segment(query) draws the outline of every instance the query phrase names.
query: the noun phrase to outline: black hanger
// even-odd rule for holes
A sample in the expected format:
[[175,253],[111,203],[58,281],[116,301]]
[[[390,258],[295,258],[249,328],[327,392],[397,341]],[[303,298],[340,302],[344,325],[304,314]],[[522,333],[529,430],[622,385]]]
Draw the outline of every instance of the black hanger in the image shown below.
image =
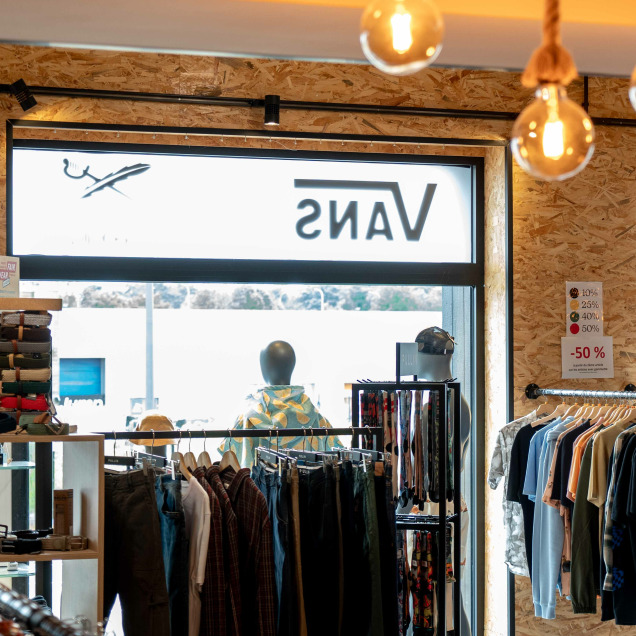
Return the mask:
[[136,460],[134,456],[124,455],[126,456],[118,456],[116,447],[117,441],[116,433],[117,432],[113,431],[114,441],[113,451],[114,455],[106,455],[104,458],[104,465],[124,466],[131,468],[136,466]]

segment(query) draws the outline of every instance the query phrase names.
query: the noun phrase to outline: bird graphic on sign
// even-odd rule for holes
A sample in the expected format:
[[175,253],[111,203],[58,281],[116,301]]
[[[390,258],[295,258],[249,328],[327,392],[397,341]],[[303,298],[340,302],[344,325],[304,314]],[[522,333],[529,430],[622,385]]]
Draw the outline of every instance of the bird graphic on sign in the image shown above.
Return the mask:
[[[79,169],[77,165],[63,158],[64,168],[64,172],[69,178],[78,180],[87,177],[91,178],[94,182],[86,187],[82,198],[86,198],[108,187],[121,195],[130,198],[123,192],[114,186],[116,184],[130,177],[141,174],[150,168],[149,164],[140,163],[130,166],[126,166],[117,171],[100,178],[89,173],[90,167],[88,164],[84,170]],[[79,174],[71,174],[75,173],[79,172]]]

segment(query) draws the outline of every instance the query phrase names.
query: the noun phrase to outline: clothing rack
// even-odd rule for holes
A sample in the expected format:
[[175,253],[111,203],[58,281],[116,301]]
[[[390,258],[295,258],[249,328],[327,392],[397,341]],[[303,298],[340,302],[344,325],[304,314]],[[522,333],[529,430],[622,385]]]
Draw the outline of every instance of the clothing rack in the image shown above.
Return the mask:
[[625,387],[624,391],[583,390],[559,389],[545,389],[541,388],[536,384],[532,383],[527,385],[525,392],[526,397],[530,399],[537,399],[541,396],[581,397],[591,398],[612,399],[621,399],[636,400],[636,385],[630,383]]
[[[455,577],[453,603],[454,636],[461,636],[461,597],[460,593],[461,565],[461,437],[461,390],[460,383],[455,381],[437,382],[413,381],[402,382],[398,376],[395,382],[364,382],[352,384],[352,428],[359,428],[360,420],[360,410],[359,395],[361,391],[397,391],[401,390],[438,391],[442,397],[440,401],[440,426],[438,430],[438,449],[447,449],[446,423],[448,411],[447,406],[453,410],[453,442],[452,446],[454,487],[453,494],[453,515],[440,514],[435,517],[436,521],[430,524],[430,516],[422,523],[415,522],[412,515],[404,515],[409,518],[404,520],[400,514],[396,519],[397,530],[426,530],[438,532],[437,598],[439,611],[436,634],[446,634],[446,530],[448,523],[454,524],[453,541],[453,556]],[[439,469],[440,479],[439,490],[440,508],[446,505],[447,479],[447,452],[441,452],[439,458]],[[399,347],[398,351],[396,367],[399,363]],[[453,396],[451,405],[451,391]]]
[[40,605],[15,591],[0,585],[0,614],[6,618],[17,622],[26,628],[44,636],[79,636],[84,633],[81,629],[65,625],[48,611],[43,609]]
[[116,440],[149,439],[153,438],[157,440],[179,438],[179,440],[227,438],[235,439],[244,438],[264,438],[274,441],[281,438],[292,437],[306,437],[309,441],[313,437],[322,437],[336,435],[353,435],[353,443],[357,442],[360,436],[373,436],[374,440],[375,450],[381,450],[383,429],[379,427],[365,427],[353,426],[351,427],[329,428],[325,427],[315,428],[308,427],[298,428],[256,429],[237,430],[233,429],[219,430],[191,430],[156,431],[152,430],[128,432],[102,432],[94,434],[103,435],[106,440]]
[[[397,527],[402,530],[418,530],[439,531],[439,521],[437,517],[433,519],[431,516],[417,515],[403,515],[397,514],[396,519]],[[460,515],[454,514],[446,516],[445,525],[447,526],[456,521],[456,518]]]

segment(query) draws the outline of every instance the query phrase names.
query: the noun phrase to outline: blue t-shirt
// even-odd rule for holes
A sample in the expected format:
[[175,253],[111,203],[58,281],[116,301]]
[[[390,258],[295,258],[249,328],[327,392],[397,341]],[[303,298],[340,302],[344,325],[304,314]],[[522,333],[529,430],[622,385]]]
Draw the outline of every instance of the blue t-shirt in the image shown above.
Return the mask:
[[523,494],[527,496],[531,501],[536,502],[536,493],[539,476],[539,471],[541,455],[541,451],[544,439],[548,432],[557,426],[561,425],[565,425],[573,421],[574,417],[568,417],[564,422],[560,417],[537,431],[531,440],[530,445],[526,472],[523,489]]

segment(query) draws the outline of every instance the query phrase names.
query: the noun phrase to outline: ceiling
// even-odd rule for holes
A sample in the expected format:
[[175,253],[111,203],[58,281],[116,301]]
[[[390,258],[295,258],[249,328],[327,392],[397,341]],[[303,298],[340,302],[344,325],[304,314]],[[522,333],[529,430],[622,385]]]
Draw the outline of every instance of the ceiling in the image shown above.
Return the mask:
[[[366,0],[108,0],[21,0],[5,4],[0,22],[0,41],[43,45],[245,56],[357,62],[364,61],[358,38],[360,17]],[[446,31],[443,50],[436,64],[442,66],[519,70],[524,67],[532,50],[540,43],[543,0],[478,0],[435,0],[445,16]],[[628,76],[636,62],[636,3],[631,0],[562,0],[563,42],[574,55],[580,74]]]

